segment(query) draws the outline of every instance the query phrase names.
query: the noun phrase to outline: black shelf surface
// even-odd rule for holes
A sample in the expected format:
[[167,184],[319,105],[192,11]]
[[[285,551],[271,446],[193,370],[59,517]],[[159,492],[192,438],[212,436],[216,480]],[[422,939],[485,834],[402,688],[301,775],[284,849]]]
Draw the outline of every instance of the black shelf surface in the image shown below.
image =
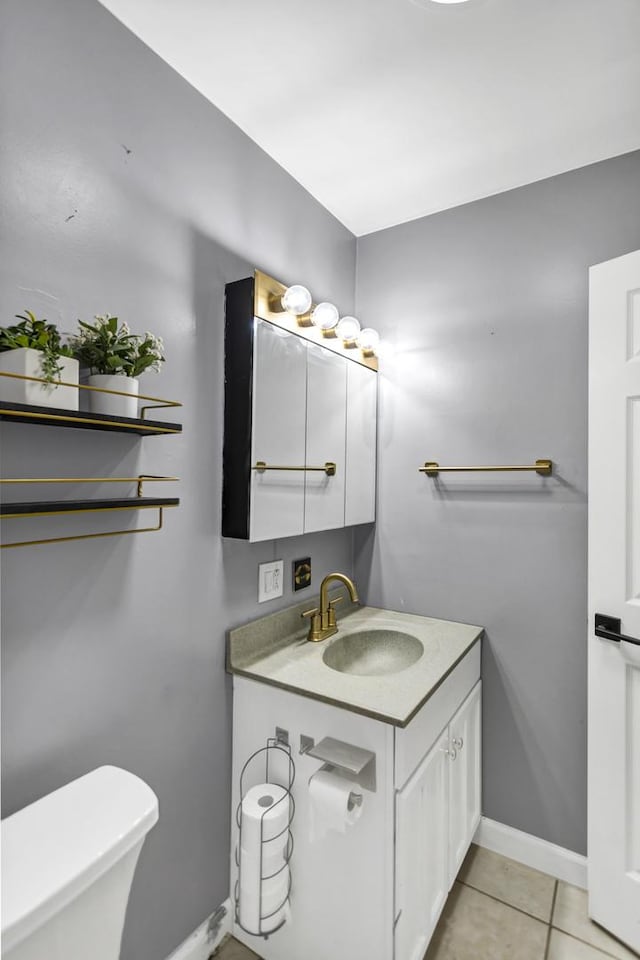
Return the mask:
[[129,497],[123,498],[68,500],[19,502],[7,502],[0,504],[0,517],[32,516],[36,515],[59,514],[116,510],[133,510],[149,508],[170,507],[179,506],[179,498],[153,497]]
[[0,420],[43,425],[119,432],[143,436],[164,435],[182,433],[182,424],[144,419],[135,419],[67,409],[0,401]]

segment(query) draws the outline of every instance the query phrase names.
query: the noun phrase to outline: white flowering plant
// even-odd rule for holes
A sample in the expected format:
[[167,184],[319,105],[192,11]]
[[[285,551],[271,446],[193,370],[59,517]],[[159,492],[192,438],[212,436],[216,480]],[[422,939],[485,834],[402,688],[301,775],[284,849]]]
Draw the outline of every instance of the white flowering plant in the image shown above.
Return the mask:
[[70,340],[74,355],[83,367],[89,368],[93,374],[119,374],[134,378],[149,370],[158,372],[165,359],[163,354],[164,348],[162,339],[147,331],[144,335],[133,334],[125,322],[120,323],[117,317],[111,316],[107,313],[103,316],[96,316],[93,325],[79,320],[80,332]]

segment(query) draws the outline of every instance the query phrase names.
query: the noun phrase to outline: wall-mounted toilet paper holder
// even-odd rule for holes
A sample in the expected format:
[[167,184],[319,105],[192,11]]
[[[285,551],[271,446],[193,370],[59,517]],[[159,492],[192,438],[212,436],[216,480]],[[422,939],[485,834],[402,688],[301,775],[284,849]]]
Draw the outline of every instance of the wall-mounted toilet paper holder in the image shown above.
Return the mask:
[[[339,740],[331,737],[325,737],[316,744],[313,738],[301,734],[299,753],[322,761],[326,766],[336,770],[346,777],[354,780],[365,789],[375,792],[376,788],[376,756],[373,752]],[[349,807],[362,805],[362,794],[352,793],[353,804]]]

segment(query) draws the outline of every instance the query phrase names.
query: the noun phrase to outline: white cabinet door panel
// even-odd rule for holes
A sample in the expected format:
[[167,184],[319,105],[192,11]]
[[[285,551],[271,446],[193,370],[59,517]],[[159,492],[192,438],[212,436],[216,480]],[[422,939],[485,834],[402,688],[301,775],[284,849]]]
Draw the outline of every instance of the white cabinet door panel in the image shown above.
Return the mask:
[[321,347],[309,343],[307,355],[307,402],[306,465],[315,467],[322,466],[327,462],[335,462],[337,467],[335,476],[327,476],[324,472],[307,471],[305,475],[305,500],[304,533],[343,527],[345,522],[345,463],[347,360]]
[[445,731],[401,791],[396,793],[396,857],[395,960],[422,960],[425,951],[446,899],[448,891],[448,840],[447,823],[448,813],[448,732]]
[[[269,465],[305,467],[306,358],[307,344],[303,339],[257,318],[254,345],[252,466],[261,460]],[[287,537],[304,533],[304,499],[305,471],[301,469],[296,471],[252,471],[250,541],[257,541]]]
[[479,681],[449,724],[449,747],[450,751],[449,774],[449,887],[452,886],[472,839],[480,819],[481,807],[481,683]]
[[347,445],[345,519],[346,526],[375,521],[376,493],[376,466],[377,374],[368,368],[347,360]]

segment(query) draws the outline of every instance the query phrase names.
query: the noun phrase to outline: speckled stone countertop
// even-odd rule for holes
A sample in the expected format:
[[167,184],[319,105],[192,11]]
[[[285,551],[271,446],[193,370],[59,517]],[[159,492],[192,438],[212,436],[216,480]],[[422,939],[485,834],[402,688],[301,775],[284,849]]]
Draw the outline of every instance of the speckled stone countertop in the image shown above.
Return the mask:
[[[301,612],[317,604],[310,600],[236,628],[228,633],[227,666],[228,672],[263,682],[398,726],[404,727],[482,635],[482,627],[406,614],[372,607],[360,607],[346,603],[342,615],[338,617],[338,633],[324,642],[313,643],[306,640],[308,621],[301,621]],[[388,675],[364,676],[342,673],[331,668],[322,661],[326,648],[344,635],[372,629],[401,631],[417,637],[423,645],[424,653],[418,661],[402,670]]]

